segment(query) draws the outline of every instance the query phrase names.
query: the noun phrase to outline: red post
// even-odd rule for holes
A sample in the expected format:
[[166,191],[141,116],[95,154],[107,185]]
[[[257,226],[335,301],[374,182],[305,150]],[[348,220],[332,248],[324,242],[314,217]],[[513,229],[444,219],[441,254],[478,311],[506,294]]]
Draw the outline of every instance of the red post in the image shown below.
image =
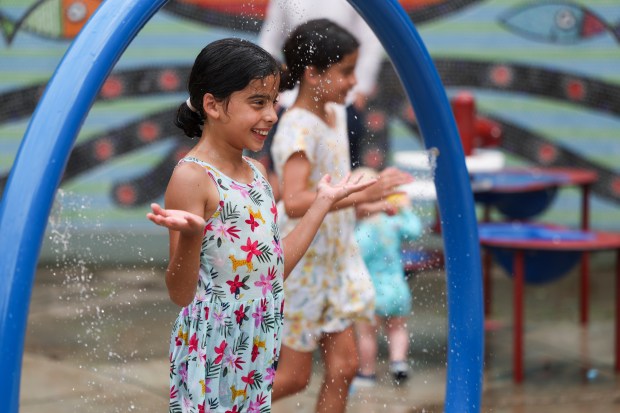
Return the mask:
[[616,265],[616,295],[615,300],[616,304],[615,321],[615,369],[616,373],[620,373],[620,249],[617,250]]
[[[590,254],[588,251],[584,251],[581,258],[580,285],[580,321],[582,325],[586,325],[589,320],[589,284]],[[589,219],[589,199],[590,185],[585,183],[582,187],[582,197],[581,220],[581,229],[584,231],[588,231],[590,226]]]
[[452,108],[457,127],[459,133],[465,157],[471,155],[473,149],[475,136],[476,136],[476,113],[474,98],[470,93],[462,92],[455,96],[452,101]]
[[524,270],[524,253],[521,249],[514,252],[513,274],[514,278],[514,294],[513,298],[514,314],[513,339],[514,339],[513,372],[513,378],[516,383],[521,383],[524,377],[523,366],[523,346],[524,302],[524,281],[525,277]]

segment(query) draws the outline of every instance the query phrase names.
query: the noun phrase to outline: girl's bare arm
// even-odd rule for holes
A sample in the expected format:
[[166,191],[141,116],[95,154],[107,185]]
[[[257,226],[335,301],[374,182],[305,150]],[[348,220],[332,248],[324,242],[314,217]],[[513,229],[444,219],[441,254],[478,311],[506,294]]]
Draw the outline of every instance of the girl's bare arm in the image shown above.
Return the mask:
[[169,229],[170,250],[170,258],[166,273],[166,283],[171,301],[180,306],[185,306],[191,303],[195,294],[198,280],[200,261],[200,253],[205,224],[205,218],[213,214],[219,201],[219,196],[213,182],[209,179],[205,179],[205,170],[197,165],[189,163],[178,166],[173,173],[165,196],[166,210],[155,203],[152,207],[152,212],[146,216],[155,223]]
[[[299,218],[305,214],[316,197],[316,191],[307,187],[312,165],[303,152],[297,152],[289,157],[284,166],[283,172],[281,193],[287,215],[292,218]],[[390,167],[381,172],[377,180],[360,192],[353,193],[332,205],[331,211],[350,207],[364,203],[378,201],[398,192],[397,186],[410,182],[414,179],[410,175],[395,168]]]
[[292,270],[306,252],[325,217],[332,208],[335,203],[344,198],[367,188],[376,182],[373,180],[369,180],[362,182],[352,180],[349,174],[339,182],[335,184],[331,184],[331,179],[329,175],[325,175],[318,184],[318,189],[315,194],[315,198],[311,205],[293,230],[283,239],[284,263],[284,278],[286,279]]

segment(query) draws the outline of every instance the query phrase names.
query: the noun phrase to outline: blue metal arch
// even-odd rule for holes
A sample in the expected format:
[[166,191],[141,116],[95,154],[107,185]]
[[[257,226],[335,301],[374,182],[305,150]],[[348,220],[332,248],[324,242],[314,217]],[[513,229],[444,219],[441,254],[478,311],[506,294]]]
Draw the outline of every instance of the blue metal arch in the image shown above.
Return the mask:
[[[104,81],[125,49],[150,18],[165,4],[167,0],[106,0],[70,47],[51,80],[32,118],[16,157],[0,206],[0,250],[3,256],[0,265],[0,349],[0,398],[7,413],[17,413],[19,408],[19,389],[27,316],[37,262],[51,206],[70,153],[80,128]],[[480,410],[482,380],[483,342],[482,287],[476,217],[462,149],[445,92],[429,55],[409,18],[396,0],[348,0],[364,18],[377,35],[391,59],[411,101],[427,147],[436,147],[439,151],[435,178],[445,246],[448,293],[448,364],[445,412],[476,412]]]

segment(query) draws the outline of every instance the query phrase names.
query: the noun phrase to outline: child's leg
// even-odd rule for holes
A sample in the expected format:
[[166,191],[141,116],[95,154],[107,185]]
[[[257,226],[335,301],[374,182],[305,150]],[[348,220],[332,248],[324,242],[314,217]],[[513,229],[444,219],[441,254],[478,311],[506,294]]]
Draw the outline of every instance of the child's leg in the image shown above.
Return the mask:
[[359,359],[359,373],[364,376],[371,376],[375,374],[376,370],[376,359],[378,350],[377,337],[378,325],[372,325],[368,322],[358,322],[356,325],[358,339]]
[[325,368],[325,372],[318,399],[316,413],[342,413],[345,411],[351,382],[355,376],[358,368],[358,356],[356,348],[355,335],[353,325],[341,332],[324,334],[320,342]]
[[301,391],[305,389],[309,383],[312,370],[312,352],[299,352],[282,344],[272,392],[272,402]]
[[409,337],[405,317],[391,317],[386,320],[387,335],[388,339],[390,361],[405,361],[407,357],[409,345]]

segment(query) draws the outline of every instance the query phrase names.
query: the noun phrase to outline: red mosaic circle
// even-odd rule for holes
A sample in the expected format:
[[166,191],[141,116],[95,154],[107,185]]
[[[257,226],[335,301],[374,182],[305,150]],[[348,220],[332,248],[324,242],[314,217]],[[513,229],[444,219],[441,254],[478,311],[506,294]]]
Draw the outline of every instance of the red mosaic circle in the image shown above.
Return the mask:
[[366,118],[367,123],[370,130],[375,131],[382,130],[385,126],[386,118],[384,113],[379,111],[373,111],[368,114]]
[[538,158],[541,163],[545,164],[549,164],[556,160],[558,154],[557,149],[554,145],[550,144],[544,144],[539,147],[538,152]]
[[146,142],[151,142],[159,138],[160,134],[160,129],[158,125],[153,122],[149,121],[145,121],[140,124],[138,128],[138,136],[141,141]]
[[107,160],[113,156],[115,152],[115,148],[113,143],[109,139],[105,138],[97,141],[94,146],[94,152],[95,158],[101,161]]
[[613,179],[610,186],[611,187],[611,191],[616,195],[620,195],[620,177],[617,177]]
[[170,70],[164,70],[160,75],[158,81],[159,86],[162,90],[167,91],[171,91],[178,90],[180,85],[180,80],[178,75],[176,71]]
[[565,93],[568,98],[575,101],[581,101],[585,98],[586,94],[586,88],[583,82],[579,80],[572,79],[567,82],[565,86]]
[[109,99],[114,98],[119,96],[123,93],[124,89],[123,82],[119,78],[114,76],[109,76],[106,80],[101,90],[101,97]]
[[500,66],[495,66],[491,68],[490,75],[490,79],[492,83],[498,86],[502,87],[506,87],[513,83],[514,77],[513,71],[509,66],[503,65],[498,65]]
[[133,205],[136,201],[136,192],[132,185],[122,185],[117,188],[115,192],[116,198],[119,203],[123,205]]

